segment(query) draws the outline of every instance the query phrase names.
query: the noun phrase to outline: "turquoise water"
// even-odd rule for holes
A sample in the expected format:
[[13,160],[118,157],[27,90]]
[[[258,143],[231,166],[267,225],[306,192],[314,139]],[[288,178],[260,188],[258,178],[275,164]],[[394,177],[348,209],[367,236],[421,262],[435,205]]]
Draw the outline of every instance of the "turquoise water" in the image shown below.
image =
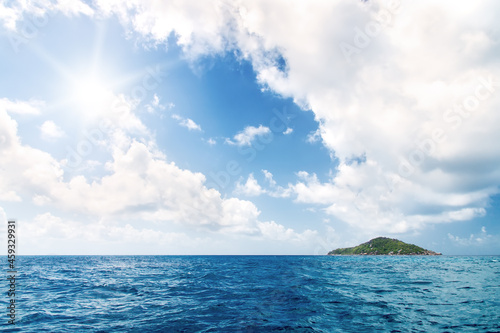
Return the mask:
[[[350,256],[346,257],[311,256],[53,256],[29,257],[18,257],[17,305],[16,312],[18,322],[13,331],[30,332],[314,332],[500,332],[500,257],[417,257]],[[7,324],[7,309],[1,329],[10,331],[14,326]],[[2,308],[6,309],[7,296],[2,298]]]

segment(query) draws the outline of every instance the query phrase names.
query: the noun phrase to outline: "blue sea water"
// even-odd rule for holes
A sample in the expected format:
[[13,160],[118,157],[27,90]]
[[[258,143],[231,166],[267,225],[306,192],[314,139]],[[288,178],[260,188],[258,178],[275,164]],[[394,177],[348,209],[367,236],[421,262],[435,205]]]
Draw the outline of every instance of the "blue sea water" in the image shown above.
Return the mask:
[[16,326],[7,325],[6,295],[1,301],[4,309],[1,330],[25,332],[479,332],[500,332],[500,257],[491,256],[471,257],[438,256],[434,257],[412,256],[391,257],[383,256],[351,256],[341,257],[319,256],[24,256],[18,258]]

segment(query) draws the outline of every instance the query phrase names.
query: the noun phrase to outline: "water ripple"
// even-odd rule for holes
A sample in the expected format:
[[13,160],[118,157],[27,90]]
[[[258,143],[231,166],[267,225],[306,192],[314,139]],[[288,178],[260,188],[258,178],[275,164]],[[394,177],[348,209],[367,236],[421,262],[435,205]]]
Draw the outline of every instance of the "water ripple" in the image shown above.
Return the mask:
[[269,256],[149,256],[145,257],[123,256],[51,256],[47,257],[21,257],[19,261],[18,330],[28,332],[171,332],[445,332],[500,331],[500,265],[498,257],[331,257]]

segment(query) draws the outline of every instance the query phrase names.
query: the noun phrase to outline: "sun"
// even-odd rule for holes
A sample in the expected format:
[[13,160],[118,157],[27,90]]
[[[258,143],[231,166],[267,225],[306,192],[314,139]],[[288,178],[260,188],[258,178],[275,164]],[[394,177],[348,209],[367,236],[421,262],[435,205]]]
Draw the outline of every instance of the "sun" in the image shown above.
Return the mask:
[[116,98],[109,84],[105,79],[96,75],[89,75],[85,76],[76,76],[71,87],[71,99],[77,109],[82,112],[87,116],[91,116],[92,117],[106,114],[112,107],[114,99]]

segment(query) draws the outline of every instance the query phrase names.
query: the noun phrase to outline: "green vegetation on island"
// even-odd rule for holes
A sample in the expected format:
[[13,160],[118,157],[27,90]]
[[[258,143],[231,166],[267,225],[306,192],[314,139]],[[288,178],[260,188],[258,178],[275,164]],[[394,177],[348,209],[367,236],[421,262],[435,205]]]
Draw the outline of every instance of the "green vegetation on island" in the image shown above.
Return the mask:
[[433,251],[427,250],[415,245],[406,243],[399,240],[383,237],[378,237],[354,247],[346,248],[340,248],[329,252],[328,255],[441,255],[441,253],[437,253]]

